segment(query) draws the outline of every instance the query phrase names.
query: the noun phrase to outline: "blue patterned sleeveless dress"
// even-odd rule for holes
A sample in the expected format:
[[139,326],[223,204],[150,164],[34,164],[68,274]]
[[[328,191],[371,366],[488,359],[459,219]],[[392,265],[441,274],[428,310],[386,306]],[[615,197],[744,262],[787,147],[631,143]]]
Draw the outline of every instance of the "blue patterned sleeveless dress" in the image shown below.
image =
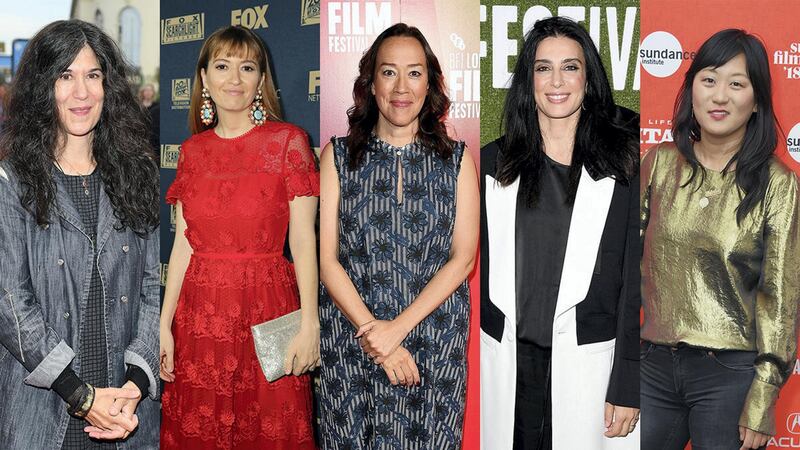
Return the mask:
[[[413,356],[421,375],[421,385],[410,387],[392,386],[384,370],[369,359],[359,346],[353,326],[334,304],[323,287],[320,298],[322,363],[319,402],[321,421],[321,448],[328,450],[381,449],[401,450],[432,449],[439,450],[460,449],[466,387],[466,348],[469,320],[469,288],[465,280],[451,296],[413,330],[402,344]],[[344,138],[332,138],[334,156],[340,187],[339,222],[339,260],[369,309],[377,319],[392,320],[408,306],[449,258],[456,212],[456,184],[464,148],[463,142],[456,143],[451,157],[446,161],[414,142],[401,148],[392,146],[372,136],[361,167],[354,171],[347,169],[347,150]],[[403,202],[396,196],[398,157],[403,169]]]

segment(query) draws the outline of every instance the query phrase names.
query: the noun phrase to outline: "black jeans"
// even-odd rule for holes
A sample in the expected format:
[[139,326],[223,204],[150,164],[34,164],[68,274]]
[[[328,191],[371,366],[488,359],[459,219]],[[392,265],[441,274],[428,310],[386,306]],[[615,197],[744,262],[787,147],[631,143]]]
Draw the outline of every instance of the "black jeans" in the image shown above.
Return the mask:
[[514,432],[514,450],[551,450],[552,446],[550,366],[551,358],[551,349],[542,347],[535,344],[517,341],[517,375]]
[[741,445],[738,429],[738,422],[746,396],[755,373],[753,363],[757,352],[745,351],[715,351],[684,346],[672,347],[643,342],[640,350],[641,392],[641,448],[649,450],[682,450],[691,438],[692,450],[738,450]]

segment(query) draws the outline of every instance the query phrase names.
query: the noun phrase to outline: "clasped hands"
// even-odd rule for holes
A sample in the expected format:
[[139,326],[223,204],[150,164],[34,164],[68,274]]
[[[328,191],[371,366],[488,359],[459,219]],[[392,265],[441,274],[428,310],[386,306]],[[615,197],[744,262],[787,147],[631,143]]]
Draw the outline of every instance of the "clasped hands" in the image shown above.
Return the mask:
[[91,438],[104,440],[125,439],[137,428],[139,422],[135,411],[141,398],[141,392],[132,381],[128,381],[120,388],[96,388],[94,401],[85,419],[90,424],[83,429]]
[[355,338],[359,339],[359,344],[363,351],[372,359],[375,364],[379,364],[385,371],[392,385],[400,384],[407,386],[415,385],[420,383],[420,374],[412,355],[407,349],[400,345],[409,332],[395,321],[373,320],[359,326]]

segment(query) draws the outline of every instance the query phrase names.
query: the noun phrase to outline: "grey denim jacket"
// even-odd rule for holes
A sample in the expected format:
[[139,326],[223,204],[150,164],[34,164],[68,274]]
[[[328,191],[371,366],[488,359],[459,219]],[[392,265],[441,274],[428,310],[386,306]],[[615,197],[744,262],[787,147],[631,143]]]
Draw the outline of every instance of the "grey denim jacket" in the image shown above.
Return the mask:
[[117,449],[158,449],[160,410],[158,395],[160,287],[158,229],[143,239],[128,229],[120,231],[109,198],[101,188],[97,234],[98,258],[94,261],[92,245],[76,209],[57,177],[57,194],[49,226],[38,227],[33,216],[20,205],[21,188],[13,170],[6,160],[0,162],[0,450],[60,449],[68,423],[67,404],[49,387],[70,361],[74,370],[79,373],[81,361],[74,351],[78,346],[80,321],[88,298],[92,264],[96,263],[100,274],[105,306],[105,326],[108,361],[109,386],[120,387],[125,381],[126,364],[135,364],[147,373],[150,383],[149,391],[138,405],[139,428],[125,441],[117,444]]

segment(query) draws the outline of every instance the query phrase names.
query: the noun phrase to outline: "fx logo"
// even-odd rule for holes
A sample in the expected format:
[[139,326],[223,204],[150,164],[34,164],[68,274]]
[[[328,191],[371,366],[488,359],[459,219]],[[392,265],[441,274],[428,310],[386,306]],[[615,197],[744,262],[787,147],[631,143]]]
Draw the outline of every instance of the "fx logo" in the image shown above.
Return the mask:
[[786,422],[786,427],[789,432],[793,434],[800,434],[800,413],[795,412],[788,415]]
[[265,15],[269,5],[266,4],[261,6],[255,6],[251,8],[232,10],[231,13],[231,25],[241,25],[250,29],[267,28],[268,24],[266,20]]

